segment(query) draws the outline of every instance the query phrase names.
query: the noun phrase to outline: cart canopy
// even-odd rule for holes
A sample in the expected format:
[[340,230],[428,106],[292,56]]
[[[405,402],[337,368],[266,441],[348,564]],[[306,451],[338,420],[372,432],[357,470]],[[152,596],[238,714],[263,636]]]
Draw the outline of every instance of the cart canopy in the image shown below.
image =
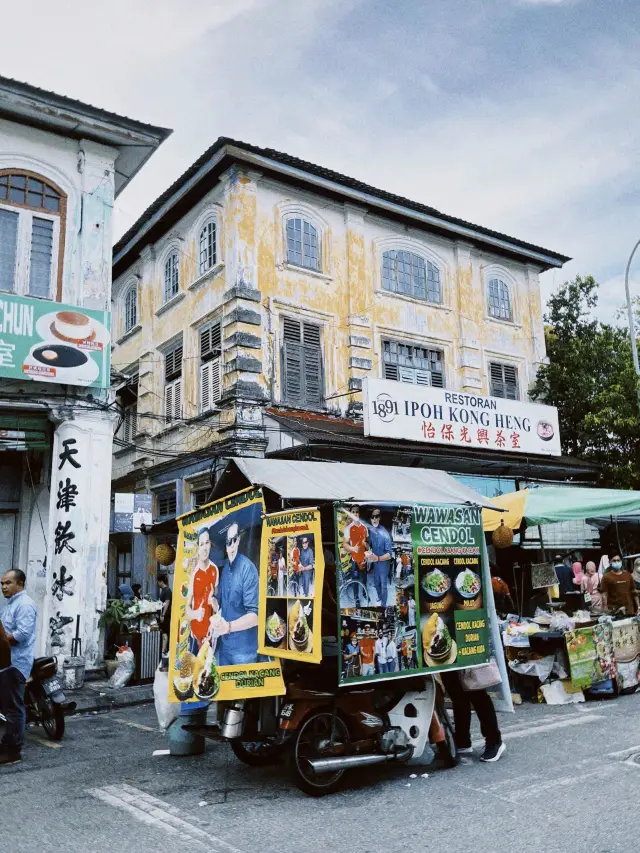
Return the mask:
[[605,517],[609,518],[631,513],[640,513],[640,492],[609,489],[563,487],[540,487],[505,494],[492,500],[494,504],[507,511],[501,515],[494,512],[483,512],[483,521],[485,532],[494,531],[502,522],[512,529],[518,529],[523,521],[530,526],[582,519]]
[[[212,499],[226,495],[249,484],[266,487],[281,497],[296,500],[326,501],[341,500],[365,501],[369,503],[386,503],[471,504],[488,508],[494,507],[494,502],[484,497],[446,473],[429,469],[342,463],[250,458],[231,458],[216,486]],[[501,515],[500,511],[492,514]]]

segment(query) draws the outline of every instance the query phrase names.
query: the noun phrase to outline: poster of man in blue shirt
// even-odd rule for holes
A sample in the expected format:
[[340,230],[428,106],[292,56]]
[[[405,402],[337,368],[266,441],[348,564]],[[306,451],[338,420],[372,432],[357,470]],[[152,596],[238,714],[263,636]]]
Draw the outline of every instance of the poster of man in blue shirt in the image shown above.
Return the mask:
[[370,548],[366,555],[367,562],[373,569],[373,577],[375,589],[381,606],[386,607],[388,603],[388,586],[391,570],[391,561],[393,553],[393,546],[390,534],[381,524],[381,509],[373,508],[371,514],[371,521],[368,533]]
[[313,584],[315,560],[314,555],[314,534],[303,535],[299,540],[301,546],[299,559],[300,571],[300,579],[303,597],[308,597],[313,595]]
[[255,663],[257,659],[258,636],[257,627],[258,622],[259,576],[258,570],[253,561],[240,552],[240,542],[242,533],[238,522],[233,521],[227,529],[225,543],[226,558],[223,563],[219,585],[220,615],[215,621],[215,629],[218,636],[218,666],[227,666],[246,663]]

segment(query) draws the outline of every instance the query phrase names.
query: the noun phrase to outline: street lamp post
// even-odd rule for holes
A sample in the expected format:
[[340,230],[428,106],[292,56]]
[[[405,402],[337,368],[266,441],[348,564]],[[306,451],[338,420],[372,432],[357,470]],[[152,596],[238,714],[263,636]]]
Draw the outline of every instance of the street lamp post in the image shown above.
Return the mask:
[[630,335],[632,351],[633,361],[637,379],[637,391],[638,407],[640,412],[640,366],[636,338],[634,315],[629,286],[629,274],[632,261],[636,251],[640,246],[640,240],[638,240],[631,253],[628,260],[625,272],[625,289],[627,305],[629,331]]

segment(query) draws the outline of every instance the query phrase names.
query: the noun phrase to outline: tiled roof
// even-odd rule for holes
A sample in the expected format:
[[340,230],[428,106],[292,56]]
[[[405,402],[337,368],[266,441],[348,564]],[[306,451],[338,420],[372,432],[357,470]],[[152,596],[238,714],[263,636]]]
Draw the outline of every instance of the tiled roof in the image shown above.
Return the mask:
[[133,225],[120,239],[114,248],[114,256],[118,255],[125,245],[135,237],[136,233],[179,190],[213,157],[227,145],[239,150],[240,156],[233,155],[232,159],[241,159],[242,152],[268,159],[277,164],[295,169],[300,172],[319,177],[340,186],[354,190],[373,198],[369,203],[373,206],[376,199],[395,204],[417,213],[435,217],[442,221],[443,225],[447,223],[472,230],[478,234],[508,243],[516,254],[518,249],[532,251],[546,256],[559,266],[568,261],[568,257],[535,245],[513,238],[501,233],[440,212],[434,208],[389,192],[376,188],[356,179],[317,165],[274,149],[262,148],[226,137],[220,137],[170,186],[150,205]]

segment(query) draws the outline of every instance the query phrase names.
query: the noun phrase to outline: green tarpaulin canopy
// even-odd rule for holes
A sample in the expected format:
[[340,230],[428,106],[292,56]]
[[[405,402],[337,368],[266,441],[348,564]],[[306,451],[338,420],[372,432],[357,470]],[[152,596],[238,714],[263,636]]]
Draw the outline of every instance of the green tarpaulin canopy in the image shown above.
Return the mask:
[[484,531],[491,531],[499,527],[502,521],[514,530],[519,528],[523,520],[530,526],[582,519],[618,516],[631,513],[640,513],[640,492],[608,489],[562,487],[539,487],[505,494],[493,499],[494,505],[507,511],[502,514],[489,510],[483,510]]

